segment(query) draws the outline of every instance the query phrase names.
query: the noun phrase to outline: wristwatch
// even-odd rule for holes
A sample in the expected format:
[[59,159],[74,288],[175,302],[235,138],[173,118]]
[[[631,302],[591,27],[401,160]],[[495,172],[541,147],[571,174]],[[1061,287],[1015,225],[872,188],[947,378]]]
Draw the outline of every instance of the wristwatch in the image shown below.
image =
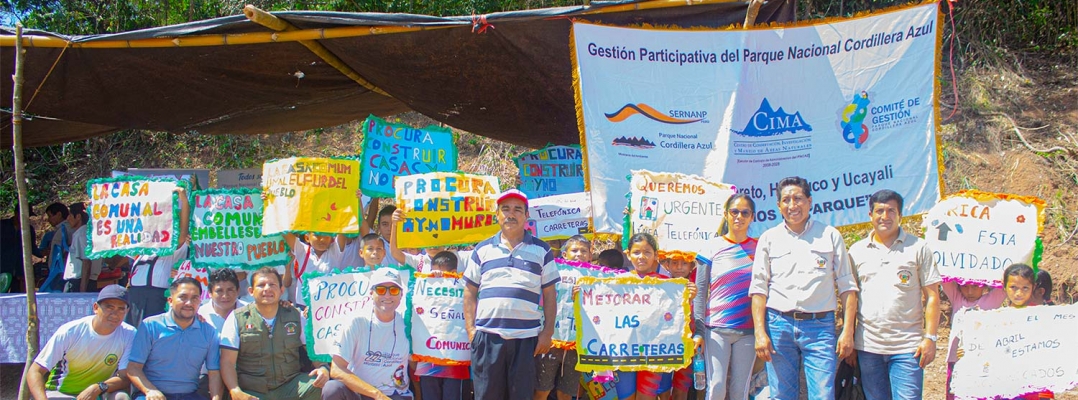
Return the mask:
[[924,335],[923,338],[928,339],[934,342],[938,342],[938,335]]
[[103,381],[97,384],[98,388],[102,394],[107,393],[109,387],[107,383]]

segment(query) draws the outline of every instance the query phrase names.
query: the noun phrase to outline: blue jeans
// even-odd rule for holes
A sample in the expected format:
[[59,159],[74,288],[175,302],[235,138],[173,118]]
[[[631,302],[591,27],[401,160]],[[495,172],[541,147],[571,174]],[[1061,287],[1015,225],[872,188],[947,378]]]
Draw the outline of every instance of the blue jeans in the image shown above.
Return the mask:
[[833,400],[837,360],[836,348],[837,340],[834,316],[830,314],[821,319],[799,320],[785,316],[775,310],[767,309],[768,333],[775,351],[772,355],[772,361],[766,364],[771,400],[798,400],[800,388],[800,370],[804,367],[809,400]]
[[861,370],[862,385],[867,400],[921,400],[923,389],[923,369],[920,368],[918,359],[914,357],[914,353],[909,353],[890,355],[877,354],[864,351],[858,351],[858,360]]

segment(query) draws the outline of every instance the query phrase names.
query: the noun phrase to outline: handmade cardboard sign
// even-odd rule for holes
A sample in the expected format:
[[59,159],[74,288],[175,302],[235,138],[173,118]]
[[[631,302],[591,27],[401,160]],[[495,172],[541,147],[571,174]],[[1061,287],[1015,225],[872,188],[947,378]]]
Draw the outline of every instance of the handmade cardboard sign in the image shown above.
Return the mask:
[[641,278],[633,276],[609,278],[596,278],[585,276],[577,279],[581,291],[574,301],[578,357],[577,370],[587,372],[608,370],[670,372],[680,369],[688,365],[693,355],[693,346],[689,327],[690,309],[686,279],[661,279],[650,277]]
[[1022,395],[1047,390],[1057,393],[1065,392],[1078,386],[1078,346],[1078,305],[1062,305],[988,310],[971,310],[956,314],[952,334],[960,337],[960,344],[965,353],[954,366],[952,388],[958,398],[978,399],[983,398],[1016,398]]
[[396,184],[396,196],[399,208],[405,211],[405,220],[398,224],[398,242],[402,247],[421,248],[468,244],[473,244],[489,238],[499,231],[496,218],[496,202],[499,191],[498,177],[461,173],[435,172],[398,177]]
[[529,199],[529,217],[527,228],[535,236],[543,240],[552,240],[567,239],[575,235],[586,235],[592,233],[588,223],[591,216],[591,199],[587,192],[577,192],[550,196],[537,199]]
[[412,343],[412,360],[420,362],[428,362],[439,365],[469,365],[471,358],[471,347],[464,321],[464,299],[465,283],[460,274],[447,272],[441,277],[434,277],[429,274],[416,273],[412,282],[412,287],[408,290],[411,295],[411,311],[409,320]]
[[735,192],[732,186],[708,181],[700,177],[675,173],[659,173],[639,170],[633,172],[630,179],[631,188],[629,212],[625,217],[627,221],[624,236],[626,241],[635,233],[646,232],[655,236],[661,249],[701,253],[713,247],[713,241],[717,236],[723,220],[725,203]]
[[174,191],[181,183],[173,178],[148,178],[125,176],[121,177],[95,179],[87,182],[87,190],[91,200],[88,225],[86,230],[88,237],[86,252],[88,258],[94,259],[114,256],[161,255],[171,255],[178,246],[179,234],[179,199]]
[[530,152],[525,152],[515,159],[520,175],[521,184],[517,187],[531,199],[555,195],[580,192],[584,192],[583,153],[578,145],[570,146],[550,146]]
[[322,158],[296,157],[269,161],[263,165],[263,190],[266,196],[262,234],[269,235],[285,232],[336,234],[355,234],[359,233],[360,211],[360,201],[357,197],[359,170],[358,160],[347,158]]
[[553,347],[570,350],[577,348],[577,338],[573,298],[572,291],[581,277],[605,278],[612,277],[624,273],[624,271],[608,268],[587,263],[564,260],[559,258],[555,260],[560,277],[560,281],[555,285],[557,296],[557,317],[553,339]]
[[259,189],[238,188],[240,189],[214,189],[194,192],[191,206],[193,213],[191,220],[191,238],[195,265],[200,267],[256,269],[265,266],[273,266],[284,265],[288,260],[290,253],[285,241],[280,234],[264,236],[261,234],[263,221],[263,205]]
[[[311,272],[304,274],[302,292],[308,306],[307,326],[305,331],[308,355],[313,361],[331,362],[331,354],[341,334],[358,314],[363,313],[369,316],[373,313],[370,281],[373,273],[372,269],[361,268],[326,274]],[[403,280],[402,302],[396,310],[407,320],[409,294],[408,290],[413,270],[403,268],[400,275]]]
[[457,170],[457,151],[452,130],[432,125],[424,128],[416,128],[403,124],[390,123],[371,114],[364,123],[364,137],[362,159],[361,189],[364,194],[373,197],[393,197],[395,193],[394,186],[395,177],[430,172],[445,172]]
[[1042,249],[1039,236],[1044,222],[1044,201],[1035,197],[990,193],[978,191],[964,191],[947,197],[934,206],[924,218],[925,238],[933,252],[934,261],[943,279],[962,283],[971,282],[1000,287],[1004,269],[1015,263],[1025,263],[1035,267],[1039,260]]

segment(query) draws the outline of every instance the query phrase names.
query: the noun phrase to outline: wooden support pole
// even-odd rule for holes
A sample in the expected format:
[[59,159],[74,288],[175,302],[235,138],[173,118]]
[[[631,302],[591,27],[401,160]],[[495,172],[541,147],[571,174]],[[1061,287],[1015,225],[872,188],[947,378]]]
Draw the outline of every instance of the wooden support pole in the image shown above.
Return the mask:
[[28,319],[26,336],[27,354],[23,374],[24,378],[20,380],[19,399],[26,400],[30,398],[30,393],[25,378],[30,368],[34,368],[34,360],[38,354],[39,346],[39,337],[37,308],[36,301],[36,285],[34,277],[32,253],[31,234],[32,227],[29,218],[29,206],[22,140],[22,124],[23,120],[22,105],[23,73],[25,56],[21,38],[23,28],[21,23],[16,23],[16,45],[12,110],[13,148],[15,178],[18,192],[19,218],[21,229],[23,264]]
[[[319,42],[315,40],[302,40],[298,42],[306,47],[316,55],[345,75],[369,90],[388,97],[393,97],[361,76],[347,64]],[[295,26],[252,5],[246,5],[244,8],[244,15],[251,21],[276,31],[295,31],[299,30]]]
[[748,6],[746,13],[746,17],[743,26],[744,29],[749,29],[754,25],[759,13],[760,8],[763,4],[765,0],[751,0]]

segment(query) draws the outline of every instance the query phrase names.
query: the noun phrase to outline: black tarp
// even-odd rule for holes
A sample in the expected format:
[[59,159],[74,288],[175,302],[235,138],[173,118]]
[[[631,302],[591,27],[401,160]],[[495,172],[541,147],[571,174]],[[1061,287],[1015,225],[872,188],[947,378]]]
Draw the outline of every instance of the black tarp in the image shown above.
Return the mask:
[[[384,116],[412,109],[453,127],[500,140],[531,147],[579,142],[572,85],[569,39],[571,19],[614,25],[650,25],[688,27],[723,27],[743,21],[747,4],[742,2],[710,3],[638,10],[594,13],[611,3],[592,5],[488,14],[484,33],[473,32],[474,17],[439,17],[399,14],[314,12],[297,11],[272,13],[303,30],[355,26],[387,27],[398,26],[433,28],[429,30],[331,39],[318,41],[359,74],[392,97],[371,92],[333,68],[298,42],[196,47],[137,48],[27,47],[23,110],[32,118],[23,124],[24,146],[40,146],[78,140],[127,129],[218,134],[262,134],[338,125],[374,114]],[[115,34],[71,37],[27,29],[23,34],[60,37],[76,43],[270,31],[240,15],[184,24]],[[793,0],[771,0],[761,8],[757,23],[792,21],[796,7]],[[11,80],[0,85],[0,108],[4,109],[0,146],[11,146]],[[14,47],[1,47],[0,76],[11,77],[14,66]],[[0,28],[0,35],[14,35],[14,28]],[[63,52],[44,85],[40,83]]]

